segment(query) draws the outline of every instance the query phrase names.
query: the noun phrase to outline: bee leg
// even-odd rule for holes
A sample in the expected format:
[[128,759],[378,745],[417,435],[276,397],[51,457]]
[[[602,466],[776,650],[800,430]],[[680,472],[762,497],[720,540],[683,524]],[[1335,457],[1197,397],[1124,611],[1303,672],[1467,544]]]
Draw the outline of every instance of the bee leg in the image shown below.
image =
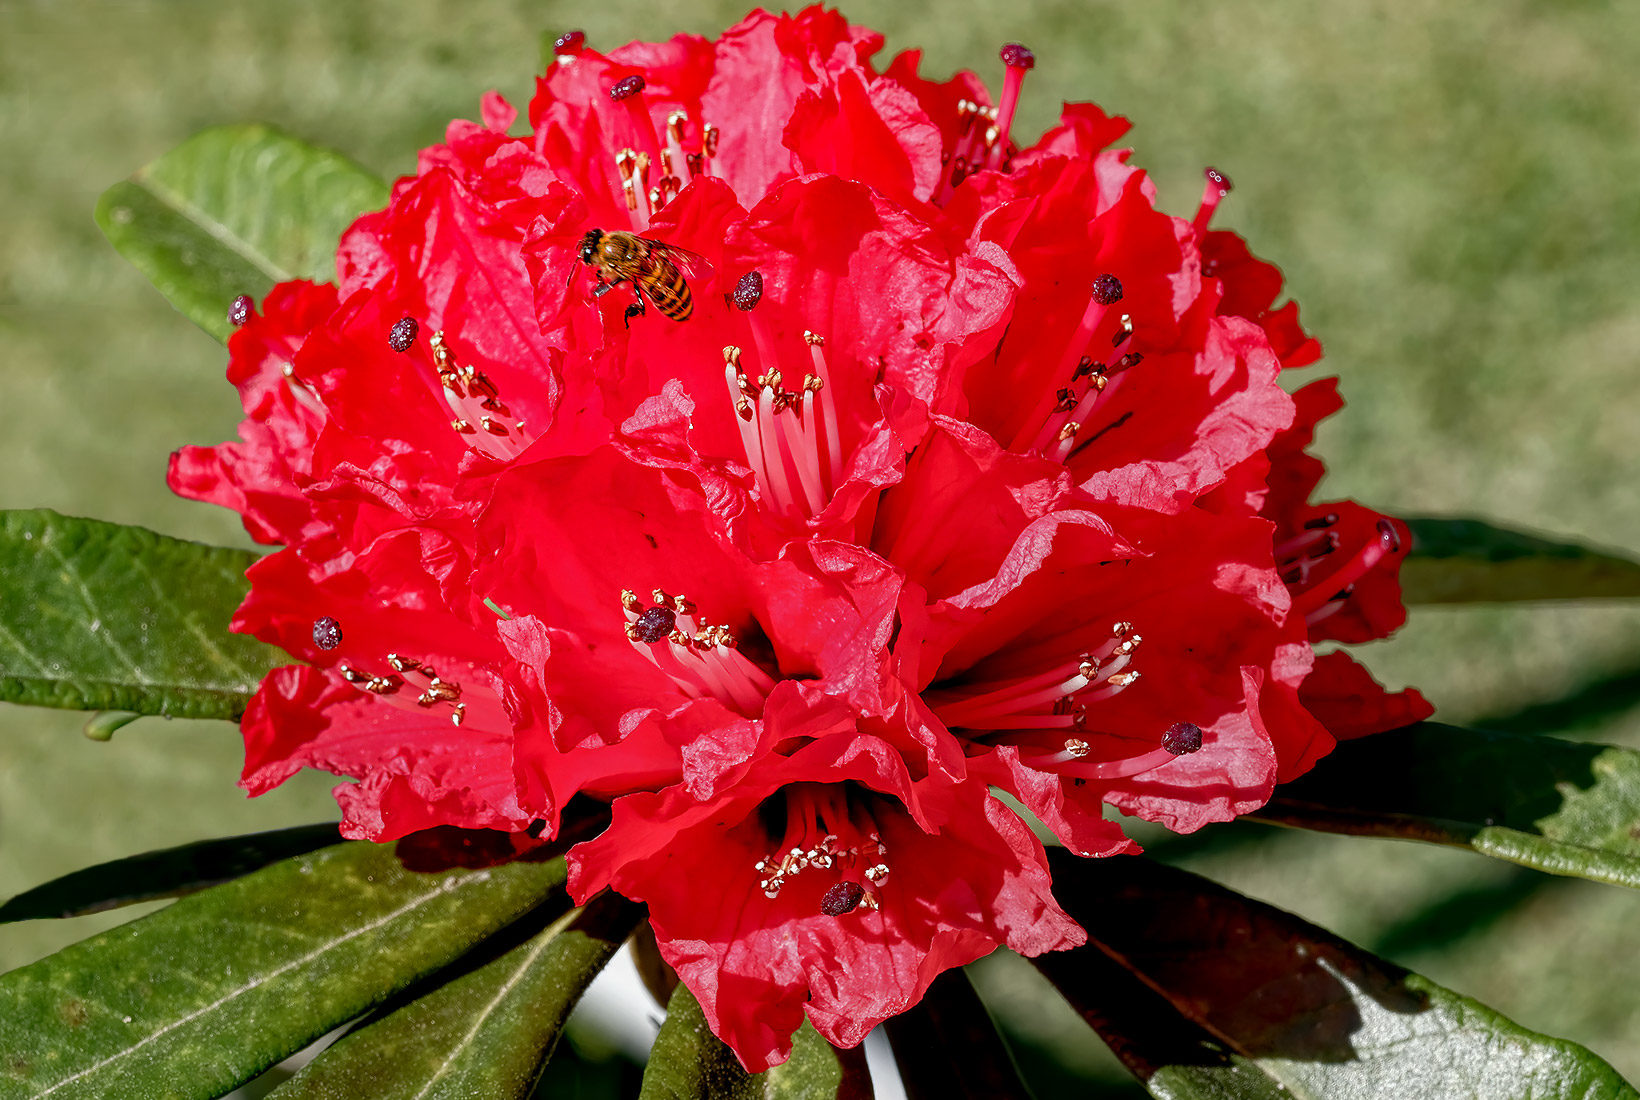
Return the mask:
[[643,315],[646,311],[644,301],[641,293],[636,293],[634,302],[626,307],[624,317],[626,326],[629,330],[631,320],[635,317]]
[[598,286],[592,291],[592,297],[596,298],[600,298],[613,289],[614,289],[615,283],[606,283],[600,282]]

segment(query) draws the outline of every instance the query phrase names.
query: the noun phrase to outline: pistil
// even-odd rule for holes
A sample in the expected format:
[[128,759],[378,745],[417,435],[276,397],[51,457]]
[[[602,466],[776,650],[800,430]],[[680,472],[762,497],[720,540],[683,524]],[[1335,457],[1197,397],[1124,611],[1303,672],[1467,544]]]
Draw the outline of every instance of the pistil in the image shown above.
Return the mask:
[[1000,50],[1000,57],[1006,67],[1002,97],[995,119],[994,136],[987,136],[988,151],[994,167],[1005,168],[1009,157],[1009,136],[1025,74],[1035,66],[1034,52],[1021,44],[1009,43]]
[[1204,170],[1205,184],[1202,199],[1192,224],[1198,239],[1206,233],[1212,218],[1221,201],[1229,194],[1233,186],[1229,178],[1216,169],[1210,167]]

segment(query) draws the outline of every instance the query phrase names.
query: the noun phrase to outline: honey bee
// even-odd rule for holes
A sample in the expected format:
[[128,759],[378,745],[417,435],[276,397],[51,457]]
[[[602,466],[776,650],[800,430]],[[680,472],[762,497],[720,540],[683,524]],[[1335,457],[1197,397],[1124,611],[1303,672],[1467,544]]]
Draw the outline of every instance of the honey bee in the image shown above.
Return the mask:
[[685,275],[697,275],[710,267],[704,258],[685,249],[623,231],[605,231],[595,228],[587,231],[579,241],[579,259],[594,270],[599,285],[593,292],[593,297],[601,297],[623,281],[632,284],[636,301],[626,308],[625,319],[628,327],[632,318],[645,313],[645,295],[663,315],[680,322],[690,317],[693,310],[693,297]]

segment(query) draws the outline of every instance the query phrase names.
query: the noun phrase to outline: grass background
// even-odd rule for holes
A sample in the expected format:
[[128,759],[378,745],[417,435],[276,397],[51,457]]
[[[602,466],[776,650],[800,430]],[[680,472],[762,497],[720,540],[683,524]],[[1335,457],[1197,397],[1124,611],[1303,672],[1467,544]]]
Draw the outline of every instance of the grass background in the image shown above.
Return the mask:
[[[921,45],[931,74],[968,66],[997,81],[996,46],[1017,39],[1037,49],[1018,132],[1032,135],[1053,118],[1060,98],[1092,99],[1135,120],[1136,161],[1152,169],[1168,209],[1193,211],[1203,164],[1220,166],[1238,185],[1218,218],[1284,267],[1309,327],[1321,337],[1350,404],[1319,436],[1333,491],[1391,510],[1477,515],[1640,552],[1640,6],[1620,0],[1376,0],[1346,6],[1270,0],[1140,4],[950,0],[936,8],[863,0],[848,14],[885,32],[890,51]],[[176,314],[105,244],[90,216],[98,192],[205,125],[255,118],[344,150],[387,177],[413,170],[414,153],[493,86],[523,106],[538,62],[538,32],[582,26],[597,46],[680,31],[716,33],[742,13],[735,4],[613,0],[595,4],[185,0],[0,3],[0,508],[47,506],[214,542],[243,542],[236,517],[172,498],[162,484],[167,453],[179,444],[229,438],[238,416],[220,348]],[[1634,948],[1640,895],[1536,874],[1453,851],[1236,826],[1169,847],[1169,857],[1317,921],[1543,1031],[1580,1040],[1640,1080],[1640,992]],[[306,776],[253,803],[233,788],[240,753],[230,725],[142,720],[100,745],[78,735],[83,715],[0,707],[0,897],[80,866],[159,846],[331,817],[327,777]],[[1402,636],[1365,654],[1384,679],[1421,685],[1446,718],[1640,745],[1640,611],[1631,605],[1417,611]],[[1038,1052],[1042,1095],[1057,1095],[1072,1074],[1117,1081],[1094,1040],[1012,960],[996,959],[979,972],[997,1008]],[[0,969],[20,964],[124,916],[0,928]]]

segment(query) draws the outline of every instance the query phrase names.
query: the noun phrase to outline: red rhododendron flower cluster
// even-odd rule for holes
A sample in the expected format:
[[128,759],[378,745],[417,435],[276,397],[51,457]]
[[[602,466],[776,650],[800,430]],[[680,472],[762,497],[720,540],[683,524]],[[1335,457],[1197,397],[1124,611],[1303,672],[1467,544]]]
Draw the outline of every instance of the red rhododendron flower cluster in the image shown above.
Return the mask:
[[610,887],[647,904],[660,949],[749,1069],[781,1061],[803,1016],[841,1045],[916,1002],[936,975],[1004,945],[1027,955],[1079,945],[1085,935],[1054,901],[1041,845],[992,788],[1010,793],[1078,854],[1135,852],[1106,807],[1187,831],[1255,809],[1335,743],[1427,715],[1417,694],[1386,695],[1349,657],[1314,645],[1379,638],[1400,624],[1401,525],[1350,502],[1311,503],[1321,466],[1304,452],[1316,422],[1340,404],[1330,380],[1287,394],[1278,377],[1319,357],[1273,269],[1209,221],[1230,183],[1214,171],[1193,221],[1159,212],[1150,180],[1111,145],[1128,124],[1080,103],[1034,144],[1020,144],[1011,124],[1033,54],[1008,45],[999,102],[972,73],[941,83],[920,76],[914,51],[876,65],[881,36],[813,8],[794,17],[756,13],[716,41],[687,36],[599,53],[567,34],[521,125],[494,93],[341,241],[339,286],[279,285],[232,337],[230,376],[245,400],[242,442],[179,451],[170,475],[177,492],[237,509],[256,539],[284,547],[258,563],[234,627],[281,646],[301,662],[270,674],[245,717],[245,788],[259,794],[306,766],[355,778],[337,789],[346,834],[380,841],[439,824],[551,835],[576,795],[610,805],[608,828],[569,853],[576,898]]

